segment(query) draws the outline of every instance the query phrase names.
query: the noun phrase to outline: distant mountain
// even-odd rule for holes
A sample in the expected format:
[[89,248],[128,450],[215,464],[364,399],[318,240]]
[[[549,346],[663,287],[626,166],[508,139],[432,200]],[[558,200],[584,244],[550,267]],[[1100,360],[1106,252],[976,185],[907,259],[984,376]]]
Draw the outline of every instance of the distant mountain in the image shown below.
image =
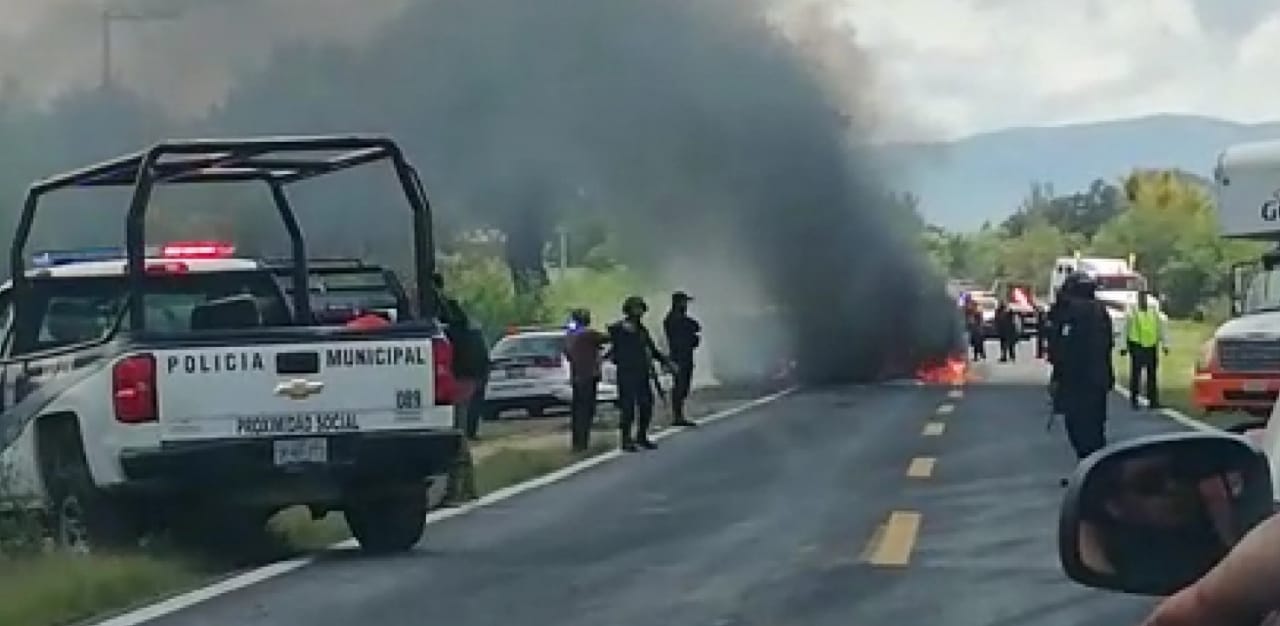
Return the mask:
[[1209,177],[1219,152],[1230,144],[1280,137],[1280,123],[1242,124],[1214,118],[1184,115],[1160,115],[1147,117],[1063,126],[1013,128],[980,134],[950,142],[893,144],[885,147],[886,159],[903,176],[899,183],[921,197],[921,210],[927,220],[951,230],[974,230],[985,221],[999,222],[1015,210],[1035,180],[1052,184],[1056,193],[1063,194],[1081,190],[1098,177],[1112,182],[1135,168],[1180,168],[1197,175]]

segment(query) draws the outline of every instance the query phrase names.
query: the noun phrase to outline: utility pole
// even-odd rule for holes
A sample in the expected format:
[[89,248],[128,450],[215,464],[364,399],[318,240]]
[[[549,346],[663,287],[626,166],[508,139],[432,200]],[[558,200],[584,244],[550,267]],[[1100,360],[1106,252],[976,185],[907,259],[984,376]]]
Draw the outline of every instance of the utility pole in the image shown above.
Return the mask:
[[568,245],[568,229],[562,226],[557,229],[559,237],[559,272],[561,281],[565,278],[567,273],[568,253],[567,245]]
[[111,85],[113,74],[113,62],[112,27],[114,22],[136,22],[172,20],[180,19],[179,11],[169,9],[163,10],[133,11],[114,8],[107,6],[102,9],[100,16],[102,49],[101,54],[102,65],[101,72],[101,87],[105,92]]

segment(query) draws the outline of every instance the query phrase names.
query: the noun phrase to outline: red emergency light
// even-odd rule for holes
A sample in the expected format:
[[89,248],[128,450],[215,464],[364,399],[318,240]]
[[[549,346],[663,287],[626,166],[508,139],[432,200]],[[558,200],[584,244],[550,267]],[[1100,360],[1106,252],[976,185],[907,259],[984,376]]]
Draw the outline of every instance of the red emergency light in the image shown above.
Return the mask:
[[166,261],[162,262],[148,263],[145,267],[145,273],[152,275],[182,274],[189,272],[189,266],[185,263],[178,261]]
[[165,258],[183,258],[188,259],[211,258],[228,258],[234,256],[236,250],[235,245],[227,242],[211,241],[184,241],[180,242],[170,242],[161,247],[161,256]]

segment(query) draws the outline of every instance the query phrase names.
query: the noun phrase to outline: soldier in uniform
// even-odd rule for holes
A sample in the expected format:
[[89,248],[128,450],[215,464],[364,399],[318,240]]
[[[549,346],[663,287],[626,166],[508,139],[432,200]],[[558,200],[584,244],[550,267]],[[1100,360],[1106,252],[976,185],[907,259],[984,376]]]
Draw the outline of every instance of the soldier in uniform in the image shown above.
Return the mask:
[[670,360],[658,350],[642,320],[648,308],[644,300],[636,295],[626,298],[622,307],[624,318],[608,326],[608,334],[612,346],[610,354],[616,368],[620,410],[621,448],[626,451],[636,451],[638,446],[647,449],[654,449],[658,447],[647,437],[653,414],[652,361],[659,361],[667,371],[672,371],[673,366]]
[[478,329],[456,299],[445,295],[442,275],[437,273],[432,278],[441,303],[440,320],[445,326],[445,334],[453,347],[453,374],[455,379],[454,416],[454,427],[467,436],[463,443],[457,462],[450,474],[444,505],[456,505],[464,501],[473,500],[478,496],[474,479],[474,466],[467,441],[476,439],[479,419],[474,422],[470,419],[472,415],[480,415],[473,403],[483,401],[476,399],[478,386],[485,383],[489,364],[487,347]]
[[696,423],[687,419],[684,410],[685,401],[689,395],[694,364],[694,352],[700,344],[701,325],[688,314],[688,303],[693,299],[684,291],[677,291],[671,295],[671,308],[663,323],[671,360],[676,365],[671,393],[672,425],[684,427],[697,427]]
[[1104,305],[1095,299],[1096,283],[1088,274],[1076,273],[1068,278],[1063,290],[1070,295],[1055,331],[1054,368],[1058,383],[1059,403],[1064,413],[1069,440],[1078,458],[1083,459],[1106,445],[1105,429],[1108,397],[1115,384],[1112,357],[1114,339],[1111,320]]

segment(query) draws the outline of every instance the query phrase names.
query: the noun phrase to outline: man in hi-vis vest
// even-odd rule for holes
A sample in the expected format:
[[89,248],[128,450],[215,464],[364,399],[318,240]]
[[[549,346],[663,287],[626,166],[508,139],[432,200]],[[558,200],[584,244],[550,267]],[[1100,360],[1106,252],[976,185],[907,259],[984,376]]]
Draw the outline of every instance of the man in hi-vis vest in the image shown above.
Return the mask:
[[1164,322],[1158,310],[1150,304],[1149,292],[1139,292],[1136,308],[1129,310],[1126,320],[1125,345],[1120,354],[1128,353],[1130,360],[1130,383],[1131,403],[1134,409],[1139,407],[1138,401],[1140,377],[1145,370],[1145,395],[1151,408],[1155,409],[1160,407],[1158,385],[1158,350],[1168,354],[1167,336]]

